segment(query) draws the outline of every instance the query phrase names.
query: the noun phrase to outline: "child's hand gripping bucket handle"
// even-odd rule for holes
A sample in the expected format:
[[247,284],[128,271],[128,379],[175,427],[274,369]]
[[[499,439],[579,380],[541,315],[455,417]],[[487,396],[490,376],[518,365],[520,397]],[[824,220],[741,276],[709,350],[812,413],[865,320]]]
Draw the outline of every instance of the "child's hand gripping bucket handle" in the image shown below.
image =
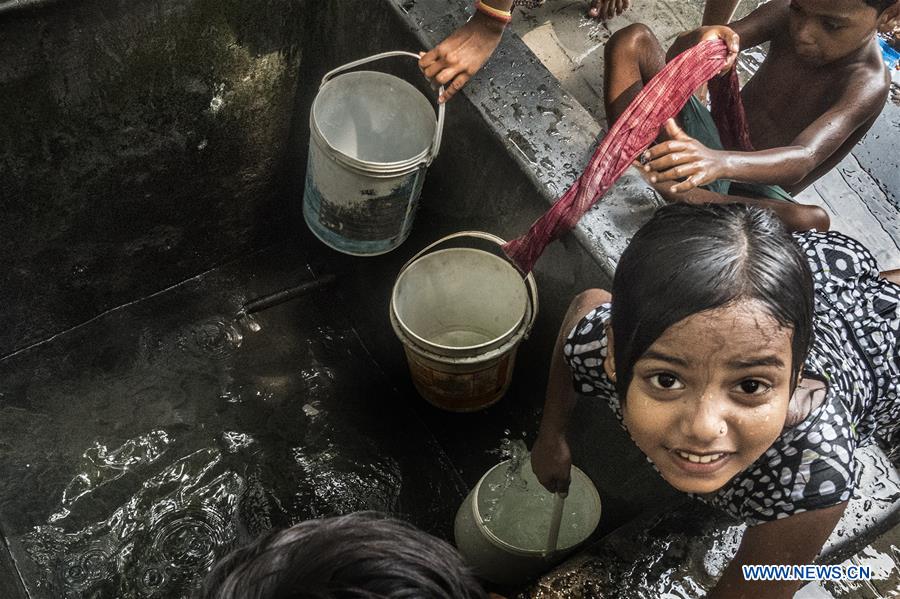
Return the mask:
[[[498,236],[486,232],[470,230],[450,234],[430,244],[411,257],[399,271],[404,272],[412,263],[438,246],[450,240],[465,237],[481,239],[492,242],[500,248],[507,242]],[[531,272],[527,276],[523,277],[528,295],[531,308],[523,338],[527,339],[532,329],[538,313],[538,296],[535,278]],[[521,275],[521,272],[501,249],[496,255],[502,258]]]
[[[332,78],[338,74],[356,67],[385,58],[400,56],[408,56],[414,58],[417,62],[420,56],[412,52],[402,51],[388,51],[365,58],[357,60],[336,68],[325,74],[320,85],[320,89]],[[437,123],[431,148],[426,160],[422,165],[428,167],[438,154],[442,139],[442,134],[444,125],[446,104],[440,103],[437,112]],[[444,93],[444,86],[440,85],[438,91],[438,97]]]

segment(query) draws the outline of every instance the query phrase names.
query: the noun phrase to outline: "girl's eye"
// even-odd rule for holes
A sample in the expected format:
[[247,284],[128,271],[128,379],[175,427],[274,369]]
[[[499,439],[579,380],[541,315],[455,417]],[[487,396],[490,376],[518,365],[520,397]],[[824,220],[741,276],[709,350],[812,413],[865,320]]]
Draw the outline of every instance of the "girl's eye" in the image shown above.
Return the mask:
[[741,382],[739,385],[741,392],[748,395],[759,395],[768,391],[772,387],[761,381],[753,379],[748,379]]
[[650,377],[651,385],[657,388],[669,390],[674,389],[680,389],[684,387],[675,375],[668,373],[660,373]]

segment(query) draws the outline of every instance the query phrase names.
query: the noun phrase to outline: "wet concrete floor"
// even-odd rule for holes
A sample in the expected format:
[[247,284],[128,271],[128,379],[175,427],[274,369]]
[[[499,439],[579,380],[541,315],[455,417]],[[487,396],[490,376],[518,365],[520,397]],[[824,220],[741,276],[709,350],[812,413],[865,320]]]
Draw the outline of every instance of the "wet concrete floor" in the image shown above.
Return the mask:
[[[348,321],[348,312],[328,287],[246,318],[235,318],[244,301],[314,278],[301,251],[282,244],[234,261],[132,304],[125,305],[0,362],[0,429],[5,432],[0,448],[0,526],[30,597],[186,597],[209,565],[232,546],[274,526],[285,526],[310,518],[371,508],[398,515],[446,538],[465,489],[458,474],[409,403],[416,400],[397,392],[362,344]],[[16,597],[15,584],[7,577],[2,597]]]
[[900,528],[895,528],[841,564],[845,568],[852,565],[870,567],[873,579],[866,581],[837,581],[808,584],[795,595],[795,599],[887,599],[900,597]]

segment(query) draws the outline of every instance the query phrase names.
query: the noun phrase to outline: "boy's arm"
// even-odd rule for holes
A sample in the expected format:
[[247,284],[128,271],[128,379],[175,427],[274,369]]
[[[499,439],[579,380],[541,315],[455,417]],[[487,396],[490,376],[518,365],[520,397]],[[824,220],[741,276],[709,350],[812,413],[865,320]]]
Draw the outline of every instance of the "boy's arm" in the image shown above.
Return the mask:
[[741,203],[771,210],[784,224],[789,231],[805,231],[812,230],[825,231],[830,229],[830,218],[827,212],[818,206],[801,204],[771,199],[719,194],[702,188],[697,188],[681,193],[672,193],[667,189],[651,182],[654,188],[667,202],[678,202],[694,204],[717,203]]
[[706,0],[702,20],[702,26],[717,25],[725,25],[730,21],[740,0]]
[[[738,35],[740,42],[739,49],[744,50],[773,39],[777,34],[785,28],[789,15],[788,10],[789,0],[773,0],[764,4],[743,19],[730,24],[724,29],[731,29]],[[700,28],[680,34],[673,43],[667,52],[666,58],[667,62],[682,52],[695,45],[709,35],[710,30],[723,28],[724,24]],[[707,5],[712,4],[713,0],[708,0]]]
[[820,551],[842,515],[848,503],[844,502],[831,507],[799,513],[785,518],[750,527],[745,532],[736,555],[729,564],[713,590],[707,595],[708,599],[790,599],[800,587],[803,581],[748,581],[744,579],[742,565],[802,565],[812,563]]
[[741,152],[710,149],[681,130],[673,120],[667,122],[665,129],[671,140],[652,147],[645,153],[646,171],[651,172],[651,181],[658,183],[686,179],[672,185],[671,192],[682,192],[721,179],[751,183],[793,186],[803,181],[880,112],[887,95],[889,84],[886,73],[882,72],[883,80],[875,82],[869,70],[862,68],[846,82],[842,93],[830,109],[819,117],[798,135],[789,146],[750,152]]

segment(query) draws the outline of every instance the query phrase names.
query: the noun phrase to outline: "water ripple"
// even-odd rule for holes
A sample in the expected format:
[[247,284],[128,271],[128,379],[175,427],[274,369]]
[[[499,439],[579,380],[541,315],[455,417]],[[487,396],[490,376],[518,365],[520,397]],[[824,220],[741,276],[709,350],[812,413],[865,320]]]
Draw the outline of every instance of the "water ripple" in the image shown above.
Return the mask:
[[181,349],[192,354],[209,355],[221,358],[231,355],[241,344],[243,340],[243,335],[235,322],[228,321],[223,318],[214,318],[203,322],[191,325],[186,334],[179,335],[178,344]]
[[[231,548],[237,536],[234,520],[239,498],[245,487],[244,479],[222,465],[222,451],[216,448],[204,448],[177,459],[140,483],[138,490],[104,520],[92,521],[67,514],[68,530],[52,520],[46,525],[38,526],[22,540],[32,560],[52,574],[38,584],[52,596],[70,598],[93,597],[189,597],[211,565]],[[113,469],[138,463],[152,463],[173,441],[162,431],[154,431],[138,438],[152,443],[127,442],[115,450],[107,450],[100,442],[86,452],[90,464],[106,464]],[[250,444],[252,439],[240,433],[225,433],[235,451]],[[95,479],[78,475],[74,480]],[[117,477],[102,478],[107,483]],[[144,451],[152,446],[158,451]]]
[[130,469],[141,465],[152,464],[161,456],[171,442],[165,431],[157,430],[127,441],[119,447],[111,450],[97,442],[82,455],[81,471],[75,475],[63,491],[62,506],[67,508],[80,498],[124,475]]

